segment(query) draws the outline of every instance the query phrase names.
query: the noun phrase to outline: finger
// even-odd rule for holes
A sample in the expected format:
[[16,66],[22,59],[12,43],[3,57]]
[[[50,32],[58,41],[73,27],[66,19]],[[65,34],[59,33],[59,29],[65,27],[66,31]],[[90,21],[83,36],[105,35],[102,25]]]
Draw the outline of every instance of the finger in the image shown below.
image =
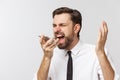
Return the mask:
[[55,38],[53,44],[50,45],[50,49],[51,47],[52,49],[56,47],[58,45],[59,39],[57,38],[56,40]]
[[104,23],[105,22],[102,22],[101,29],[101,39],[103,40],[105,34]]
[[37,37],[40,37],[40,42],[45,43],[49,40],[49,37],[42,35]]
[[105,35],[106,37],[108,33],[108,29],[106,21],[105,23],[104,21],[103,28],[104,26]]
[[43,41],[43,35],[39,36],[40,38],[40,40],[39,40],[42,45]]
[[45,43],[43,47],[45,48],[50,46],[54,41],[54,39],[52,38],[50,39]]
[[102,36],[101,28],[100,27],[98,34],[98,42],[101,40]]
[[103,39],[103,43],[105,44],[107,38],[108,30],[106,22],[104,20],[103,25],[104,32]]
[[47,41],[50,39],[49,37],[45,36],[44,35],[44,40]]

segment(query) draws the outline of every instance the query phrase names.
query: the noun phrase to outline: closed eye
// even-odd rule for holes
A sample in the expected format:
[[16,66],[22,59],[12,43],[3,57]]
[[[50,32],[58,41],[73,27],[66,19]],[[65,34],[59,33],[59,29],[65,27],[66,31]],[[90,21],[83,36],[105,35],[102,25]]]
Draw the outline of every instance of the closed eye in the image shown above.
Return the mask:
[[65,24],[61,24],[58,26],[64,27],[68,25]]
[[54,24],[53,23],[53,27],[56,27],[58,25]]

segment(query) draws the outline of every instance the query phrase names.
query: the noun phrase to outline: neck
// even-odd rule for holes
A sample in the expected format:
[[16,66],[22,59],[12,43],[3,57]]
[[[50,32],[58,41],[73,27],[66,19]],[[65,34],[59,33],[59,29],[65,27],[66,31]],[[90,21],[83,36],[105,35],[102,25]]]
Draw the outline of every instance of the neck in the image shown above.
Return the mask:
[[72,50],[70,49],[74,48],[74,46],[78,43],[79,39],[80,38],[75,38],[77,39],[74,39],[70,45],[65,49],[68,50]]

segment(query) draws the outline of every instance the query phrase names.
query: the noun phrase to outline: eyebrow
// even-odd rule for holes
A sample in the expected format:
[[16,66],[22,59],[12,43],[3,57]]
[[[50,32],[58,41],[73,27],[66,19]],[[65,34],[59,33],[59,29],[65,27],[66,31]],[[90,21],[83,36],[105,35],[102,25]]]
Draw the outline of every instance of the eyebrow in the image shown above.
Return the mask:
[[[67,26],[67,23],[59,23],[62,24],[66,24]],[[54,22],[53,25],[56,25]]]

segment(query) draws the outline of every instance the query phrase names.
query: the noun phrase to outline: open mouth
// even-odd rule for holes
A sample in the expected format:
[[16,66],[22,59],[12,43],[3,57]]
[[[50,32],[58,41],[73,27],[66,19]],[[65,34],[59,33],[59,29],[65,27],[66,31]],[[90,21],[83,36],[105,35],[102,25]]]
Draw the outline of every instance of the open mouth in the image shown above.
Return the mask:
[[65,34],[62,32],[55,32],[55,38],[58,38],[59,40],[60,45],[61,44],[65,43]]
[[59,43],[62,44],[65,42],[65,38],[64,34],[57,34],[56,37],[57,38],[59,39]]
[[65,37],[63,35],[59,35],[58,34],[57,38],[61,39]]

